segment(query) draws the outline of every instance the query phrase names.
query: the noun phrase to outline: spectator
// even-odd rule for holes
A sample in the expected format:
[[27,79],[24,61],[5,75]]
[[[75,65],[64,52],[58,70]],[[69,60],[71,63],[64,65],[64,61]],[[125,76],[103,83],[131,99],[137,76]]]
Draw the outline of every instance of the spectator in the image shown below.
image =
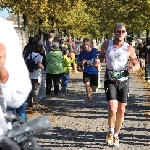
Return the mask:
[[46,94],[45,96],[46,92],[46,86],[45,88],[46,77],[46,70],[45,72],[46,66],[46,51],[41,51],[43,52],[39,54],[43,57],[42,62],[42,64],[44,68],[41,70],[41,74],[39,78],[39,82],[38,80],[39,84],[39,86],[38,99],[41,100],[44,98],[46,98]]
[[139,62],[140,62],[140,60],[144,55],[144,50],[142,41],[141,40],[137,47],[137,52],[138,50],[137,54]]
[[63,51],[64,46],[66,49],[67,45],[65,43],[64,39],[61,39],[59,45],[60,50]]
[[54,94],[57,95],[59,94],[59,85],[62,73],[63,73],[62,60],[62,53],[59,48],[59,43],[57,39],[56,37],[52,43],[52,48],[47,55],[46,60],[47,63],[46,68],[46,95],[49,95],[51,92],[52,85],[52,81],[53,79],[54,89]]
[[64,48],[63,51],[63,57],[62,64],[64,72],[62,75],[62,81],[61,85],[62,89],[63,92],[67,92],[67,88],[69,80],[69,74],[72,69],[71,64],[74,60],[72,60],[69,58],[68,57],[69,52],[68,48]]
[[[70,52],[69,55],[72,61],[73,60],[75,59],[75,55],[76,51],[75,43],[72,38],[73,37],[69,36],[68,41],[68,47]],[[73,68],[76,73],[78,73],[77,69],[77,65],[75,61],[72,63]]]
[[50,36],[48,40],[46,41],[44,41],[43,46],[44,44],[44,48],[46,52],[46,56],[47,55],[49,51],[50,51],[52,47],[52,43],[54,39],[55,36],[54,33],[50,33]]
[[[27,100],[28,106],[29,107],[33,107],[33,102],[37,104],[38,106],[38,98],[39,84],[38,79],[41,73],[41,69],[45,68],[44,67],[42,64],[42,60],[43,58],[40,54],[44,51],[43,46],[43,45],[38,44],[36,45],[35,45],[33,53],[32,51],[27,58],[28,59],[30,59],[30,54],[32,57],[32,59],[34,59],[36,66],[37,64],[37,69],[34,69],[33,72],[29,72],[29,76],[31,80],[32,86],[32,90],[29,95]],[[32,103],[32,99],[33,97],[33,101]]]

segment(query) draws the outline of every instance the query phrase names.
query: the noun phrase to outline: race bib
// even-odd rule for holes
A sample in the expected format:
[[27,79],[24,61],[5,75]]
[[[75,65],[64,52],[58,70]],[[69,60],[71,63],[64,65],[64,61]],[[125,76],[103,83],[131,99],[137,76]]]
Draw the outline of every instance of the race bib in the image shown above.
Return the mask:
[[114,80],[118,80],[124,77],[124,71],[108,71],[109,79]]

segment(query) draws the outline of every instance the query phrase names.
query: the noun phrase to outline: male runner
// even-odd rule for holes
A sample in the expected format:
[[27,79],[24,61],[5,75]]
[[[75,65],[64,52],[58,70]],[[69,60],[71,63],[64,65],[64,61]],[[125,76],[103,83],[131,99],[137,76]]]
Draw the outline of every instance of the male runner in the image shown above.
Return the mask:
[[85,45],[83,46],[84,48],[82,52],[79,56],[77,60],[78,65],[84,65],[83,74],[83,82],[85,85],[87,95],[88,99],[90,102],[90,106],[93,107],[94,105],[92,98],[92,93],[90,91],[90,87],[92,88],[92,92],[96,92],[96,90],[98,86],[98,73],[100,66],[100,60],[98,59],[100,55],[100,53],[97,49],[93,48],[91,50],[90,45],[91,44],[89,39],[86,39]]
[[[124,118],[125,106],[127,105],[128,89],[129,85],[128,87],[129,79],[128,81],[129,72],[131,71],[135,71],[141,68],[137,60],[136,54],[134,48],[130,45],[128,43],[124,42],[124,39],[127,34],[124,24],[117,24],[114,29],[114,40],[109,40],[104,42],[101,47],[101,58],[104,58],[106,55],[106,69],[104,85],[106,96],[106,98],[108,102],[108,123],[109,127],[108,129],[108,133],[106,137],[106,143],[109,145],[113,145],[116,147],[120,146],[119,145],[119,135],[118,137]],[[128,59],[129,57],[133,65],[129,68],[127,68]]]

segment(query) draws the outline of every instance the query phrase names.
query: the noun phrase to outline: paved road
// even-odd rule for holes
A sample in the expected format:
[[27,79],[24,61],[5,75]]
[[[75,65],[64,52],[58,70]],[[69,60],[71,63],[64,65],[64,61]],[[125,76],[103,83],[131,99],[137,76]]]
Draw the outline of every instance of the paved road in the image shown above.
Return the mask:
[[[45,107],[39,110],[41,114],[49,114],[53,125],[53,128],[46,133],[42,134],[38,136],[40,142],[42,146],[47,147],[51,147],[51,149],[56,150],[109,150],[114,149],[105,145],[105,137],[107,130],[107,105],[103,88],[103,83],[102,88],[98,90],[98,92],[94,94],[93,98],[96,104],[96,108],[88,108],[86,101],[87,101],[82,80],[82,73],[78,74],[71,74],[71,81],[69,85],[69,89],[70,91],[64,94],[60,94],[57,98],[50,94],[50,97],[42,102]],[[125,121],[122,128],[120,135],[121,144],[120,145],[119,150],[150,150],[150,119],[145,117],[144,112],[149,109],[148,105],[148,101],[145,100],[146,95],[143,89],[143,86],[139,83],[134,74],[130,78],[130,95],[125,116]],[[101,74],[101,78],[103,81],[104,72],[103,70]]]

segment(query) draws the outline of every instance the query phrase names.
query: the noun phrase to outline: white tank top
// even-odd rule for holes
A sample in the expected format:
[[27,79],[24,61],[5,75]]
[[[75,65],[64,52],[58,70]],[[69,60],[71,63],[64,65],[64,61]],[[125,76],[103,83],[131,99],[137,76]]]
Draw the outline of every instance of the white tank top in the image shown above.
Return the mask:
[[106,52],[106,65],[109,70],[117,71],[121,71],[126,70],[126,68],[128,60],[127,51],[127,47],[129,44],[125,42],[124,41],[124,45],[118,49],[115,48],[113,44],[113,40],[109,40],[109,43],[108,48]]

